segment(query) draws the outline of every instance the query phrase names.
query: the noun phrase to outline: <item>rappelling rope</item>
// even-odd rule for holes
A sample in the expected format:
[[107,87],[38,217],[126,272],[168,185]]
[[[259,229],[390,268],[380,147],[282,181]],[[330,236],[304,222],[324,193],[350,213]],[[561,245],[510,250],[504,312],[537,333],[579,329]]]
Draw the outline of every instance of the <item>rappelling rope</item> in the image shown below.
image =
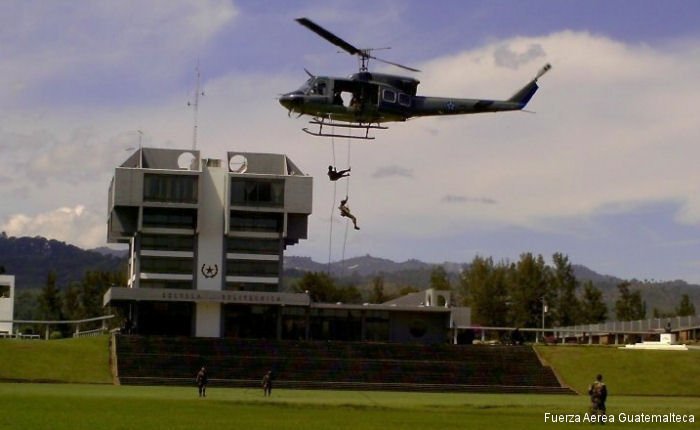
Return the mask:
[[[329,276],[330,274],[332,253],[332,246],[333,228],[335,209],[337,182],[333,180],[333,199],[332,204],[330,210],[330,227],[329,234],[328,257],[327,272]],[[334,138],[335,137],[331,136],[332,152],[332,164],[334,167],[336,162],[335,151],[335,145]],[[334,126],[332,126],[332,134],[334,134]]]
[[[344,261],[345,257],[345,253],[349,226],[350,219],[347,217],[346,221],[344,237],[342,252],[342,256],[341,261]],[[347,167],[351,169],[350,160],[350,152],[351,144],[350,146],[351,137],[348,137],[347,144]],[[349,195],[350,179],[350,175],[346,179],[346,199]],[[352,131],[350,129],[349,134],[351,135]]]

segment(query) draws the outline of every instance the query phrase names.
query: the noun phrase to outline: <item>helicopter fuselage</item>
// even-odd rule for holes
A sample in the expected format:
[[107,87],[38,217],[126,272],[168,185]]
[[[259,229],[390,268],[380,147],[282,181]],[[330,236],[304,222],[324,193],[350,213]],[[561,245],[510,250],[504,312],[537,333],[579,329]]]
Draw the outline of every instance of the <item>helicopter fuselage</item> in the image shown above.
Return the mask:
[[361,72],[346,78],[313,76],[298,90],[281,95],[279,101],[290,113],[353,123],[381,123],[407,120],[414,117],[454,115],[519,110],[523,108],[538,88],[535,78],[508,100],[492,100],[420,96],[416,95],[419,81],[413,78],[384,74]]

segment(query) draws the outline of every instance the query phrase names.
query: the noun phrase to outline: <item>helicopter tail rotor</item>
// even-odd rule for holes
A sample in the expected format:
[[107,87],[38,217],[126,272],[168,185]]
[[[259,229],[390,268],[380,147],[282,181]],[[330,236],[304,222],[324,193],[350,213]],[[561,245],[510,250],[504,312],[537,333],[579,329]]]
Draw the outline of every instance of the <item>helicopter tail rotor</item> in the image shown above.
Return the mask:
[[550,63],[547,63],[539,70],[534,79],[535,81],[545,74],[548,70],[549,71],[552,67]]

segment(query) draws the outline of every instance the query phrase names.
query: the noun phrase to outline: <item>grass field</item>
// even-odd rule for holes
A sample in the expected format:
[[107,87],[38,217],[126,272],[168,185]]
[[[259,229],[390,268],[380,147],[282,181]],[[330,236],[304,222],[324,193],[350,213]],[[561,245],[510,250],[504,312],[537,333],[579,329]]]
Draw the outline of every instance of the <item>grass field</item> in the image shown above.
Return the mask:
[[689,395],[700,396],[700,378],[696,375],[700,367],[700,350],[678,351],[665,351],[621,349],[613,346],[536,346],[539,355],[554,368],[565,383],[580,393],[585,393],[597,373],[602,373],[610,393],[632,395]]
[[28,340],[6,339],[0,340],[0,380],[5,379],[32,381],[55,381],[85,383],[111,383],[112,379],[109,366],[109,336],[104,336],[46,341],[40,340]]
[[[263,398],[261,390],[216,388],[208,389],[208,398],[198,399],[195,387],[134,387],[105,385],[37,384],[5,384],[0,384],[1,413],[0,424],[1,429],[247,429],[463,429],[535,429],[557,426],[589,427],[590,423],[570,424],[545,423],[545,412],[560,414],[585,414],[587,407],[586,396],[407,393],[339,391],[274,390],[271,398]],[[691,414],[700,421],[700,399],[681,397],[636,397],[612,396],[608,402],[608,412],[615,416],[616,422],[607,424],[608,428],[654,429],[659,428],[697,428],[697,423],[655,424],[619,423],[619,413],[634,414]]]
[[[260,389],[210,388],[206,399],[198,399],[195,387],[139,387],[110,385],[108,337],[46,341],[18,341],[5,339],[0,342],[0,380],[42,380],[80,382],[75,384],[0,383],[0,429],[222,429],[462,429],[466,428],[527,430],[558,426],[589,427],[590,423],[570,424],[545,422],[545,413],[574,414],[582,418],[588,407],[587,396],[555,395],[508,395],[488,394],[275,390],[271,398],[264,398]],[[609,347],[539,346],[538,353],[555,367],[565,382],[580,391],[584,391],[596,373],[603,372],[611,390],[607,410],[617,421],[607,424],[607,428],[696,428],[698,423],[620,423],[618,414],[668,414],[691,415],[700,423],[700,379],[696,375],[700,365],[700,351],[679,352],[627,351]],[[660,393],[673,396],[660,397],[623,395]]]

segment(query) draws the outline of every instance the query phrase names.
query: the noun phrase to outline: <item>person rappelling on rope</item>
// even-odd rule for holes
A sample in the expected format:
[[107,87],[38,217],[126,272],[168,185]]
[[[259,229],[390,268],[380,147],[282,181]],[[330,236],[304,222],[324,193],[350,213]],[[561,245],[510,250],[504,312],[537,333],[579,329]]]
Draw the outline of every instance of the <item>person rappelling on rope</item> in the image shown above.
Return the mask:
[[354,227],[357,231],[361,229],[357,226],[357,220],[355,216],[351,213],[349,207],[346,205],[349,199],[348,195],[343,201],[342,199],[339,208],[341,217],[346,217],[351,219],[353,221]]
[[335,167],[329,165],[328,168],[328,173],[327,171],[328,176],[331,181],[336,181],[342,177],[346,177],[350,175],[351,168],[349,168],[345,170],[337,171]]

